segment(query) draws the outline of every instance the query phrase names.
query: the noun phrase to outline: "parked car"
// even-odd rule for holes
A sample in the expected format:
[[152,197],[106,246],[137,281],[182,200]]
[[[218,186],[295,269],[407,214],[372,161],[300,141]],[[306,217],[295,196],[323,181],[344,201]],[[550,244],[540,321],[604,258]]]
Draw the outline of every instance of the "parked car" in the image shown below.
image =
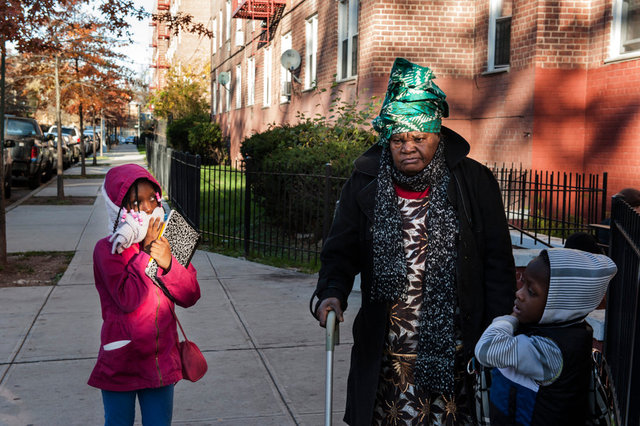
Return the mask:
[[97,152],[101,149],[99,144],[100,138],[100,128],[97,128],[95,132],[92,128],[84,130],[85,145],[86,151],[86,156],[88,157],[93,156],[94,145]]
[[[69,146],[73,153],[74,161],[79,161],[81,154],[81,144],[80,131],[78,127],[72,125],[70,126],[61,126],[61,131],[63,135],[67,135],[70,137]],[[49,132],[57,136],[57,126],[54,125],[49,128]],[[85,146],[85,153],[87,152]]]
[[[71,144],[71,136],[66,134],[62,134],[63,143],[62,144],[62,148],[63,168],[65,169],[69,167],[74,161],[74,150]],[[54,169],[57,169],[57,149],[58,139],[56,134],[49,133],[45,134],[53,141],[53,147],[55,151],[54,164]]]
[[85,157],[87,157],[93,154],[94,135],[93,130],[86,130],[85,128],[84,133],[85,153]]
[[12,116],[14,115],[5,115],[5,140],[12,146],[9,148],[12,159],[12,178],[23,178],[27,179],[29,187],[34,188],[38,186],[43,178],[49,178],[53,172],[53,145],[50,138],[45,138],[37,121],[31,118]]
[[130,144],[128,143],[135,144],[136,142],[136,137],[132,135],[131,136],[127,136],[124,141],[125,144]]

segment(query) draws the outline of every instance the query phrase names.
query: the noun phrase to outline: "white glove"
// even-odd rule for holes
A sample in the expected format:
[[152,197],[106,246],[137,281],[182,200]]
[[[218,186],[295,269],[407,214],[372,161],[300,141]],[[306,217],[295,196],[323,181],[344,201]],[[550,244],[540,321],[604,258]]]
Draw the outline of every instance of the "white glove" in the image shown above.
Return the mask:
[[[124,218],[123,222],[121,221],[118,227],[108,240],[112,243],[112,255],[116,252],[121,253],[135,243],[141,242],[145,238],[151,218],[164,218],[164,211],[162,207],[157,207],[150,215],[144,212],[128,212]],[[132,215],[136,213],[137,218]]]

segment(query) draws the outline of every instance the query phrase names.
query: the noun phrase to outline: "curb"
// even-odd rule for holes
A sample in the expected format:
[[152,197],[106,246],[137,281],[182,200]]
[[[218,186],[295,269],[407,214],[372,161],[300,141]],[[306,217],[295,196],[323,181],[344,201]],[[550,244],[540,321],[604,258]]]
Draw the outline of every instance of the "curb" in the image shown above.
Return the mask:
[[27,200],[41,191],[48,186],[49,183],[42,185],[13,203],[5,208],[5,213],[9,212],[20,205]]

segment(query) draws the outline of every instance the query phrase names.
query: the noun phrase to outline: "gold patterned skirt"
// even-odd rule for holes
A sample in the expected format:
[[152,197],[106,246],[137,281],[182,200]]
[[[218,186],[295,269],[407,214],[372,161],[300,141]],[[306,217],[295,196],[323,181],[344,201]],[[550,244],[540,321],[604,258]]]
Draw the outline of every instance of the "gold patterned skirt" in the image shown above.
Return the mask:
[[460,344],[456,352],[455,369],[454,395],[447,396],[422,390],[414,386],[413,371],[416,354],[403,354],[393,353],[388,350],[383,355],[382,366],[374,411],[373,425],[474,425],[473,418],[470,412],[469,398],[474,398],[467,393],[470,377],[466,372],[466,365]]

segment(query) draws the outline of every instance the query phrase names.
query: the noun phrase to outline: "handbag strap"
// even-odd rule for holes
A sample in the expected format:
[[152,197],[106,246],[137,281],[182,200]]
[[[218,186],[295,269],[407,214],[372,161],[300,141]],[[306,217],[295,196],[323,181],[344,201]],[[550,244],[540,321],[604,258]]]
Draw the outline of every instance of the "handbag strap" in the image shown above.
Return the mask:
[[175,312],[173,307],[170,307],[170,309],[180,329],[185,340],[185,341],[189,341],[177,316]]
[[185,340],[185,341],[189,341],[179,320],[175,312],[175,300],[159,277],[157,277],[157,281],[158,285],[162,292],[174,305],[170,305],[170,309],[180,329]]

